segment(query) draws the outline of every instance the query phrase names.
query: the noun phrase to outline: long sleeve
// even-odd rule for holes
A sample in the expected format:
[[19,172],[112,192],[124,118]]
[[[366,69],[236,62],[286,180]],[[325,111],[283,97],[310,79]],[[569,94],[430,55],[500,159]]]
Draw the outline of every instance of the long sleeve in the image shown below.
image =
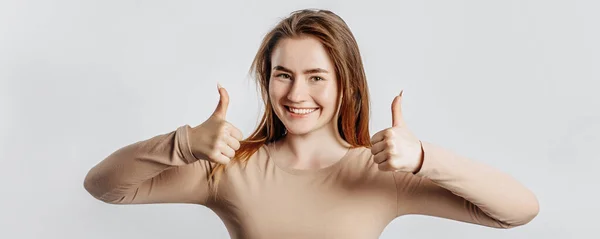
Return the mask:
[[209,161],[196,159],[191,152],[188,137],[189,125],[178,127],[175,131],[160,135],[122,147],[94,166],[87,174],[84,183],[84,187],[92,196],[101,201],[113,204],[179,203],[185,203],[204,204],[209,196],[207,177],[210,172],[210,165]]
[[427,142],[422,142],[424,157],[423,164],[419,172],[414,175],[410,173],[394,173],[398,195],[398,216],[409,214],[417,214],[433,216],[498,228],[510,228],[526,224],[538,214],[539,207],[537,199],[533,193],[509,175],[484,164],[474,161],[438,146]]

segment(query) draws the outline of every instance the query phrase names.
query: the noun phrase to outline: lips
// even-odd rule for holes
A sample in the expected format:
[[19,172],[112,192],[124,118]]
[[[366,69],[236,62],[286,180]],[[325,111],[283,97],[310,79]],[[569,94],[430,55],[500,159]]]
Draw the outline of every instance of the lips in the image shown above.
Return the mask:
[[288,112],[300,115],[305,115],[313,112],[317,110],[320,107],[304,108],[306,107],[301,108],[297,108],[288,106],[285,106]]

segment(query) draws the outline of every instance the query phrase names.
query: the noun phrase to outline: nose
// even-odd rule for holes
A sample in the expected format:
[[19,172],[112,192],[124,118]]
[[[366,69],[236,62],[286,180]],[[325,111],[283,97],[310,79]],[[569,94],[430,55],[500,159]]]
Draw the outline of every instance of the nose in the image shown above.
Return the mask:
[[302,102],[307,100],[308,90],[304,80],[298,80],[294,79],[292,84],[289,90],[287,95],[287,99],[291,102]]

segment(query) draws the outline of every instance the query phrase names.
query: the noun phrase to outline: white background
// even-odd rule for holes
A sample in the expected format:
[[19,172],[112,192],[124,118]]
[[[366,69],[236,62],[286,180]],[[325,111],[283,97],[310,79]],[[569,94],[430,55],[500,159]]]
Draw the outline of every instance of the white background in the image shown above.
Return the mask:
[[254,129],[261,113],[261,106],[256,89],[247,72],[264,34],[291,11],[303,8],[327,8],[339,14],[349,25],[356,37],[364,60],[372,99],[371,134],[391,126],[390,105],[394,96],[405,89],[403,108],[407,123],[419,138],[438,144],[508,172],[534,191],[539,198],[541,210],[537,218],[525,226],[508,230],[493,229],[431,217],[412,216],[394,220],[380,238],[598,238],[597,219],[599,213],[598,174],[600,137],[600,98],[597,93],[600,74],[600,5],[598,1],[380,1],[304,1],[297,3],[282,1],[159,1],[2,0],[0,4],[0,150],[1,169],[0,238],[229,238],[224,225],[212,211],[201,206],[185,205],[151,205],[117,206],[102,203],[92,198],[83,188],[83,180],[88,170],[106,156],[124,145],[170,131],[183,124],[199,125],[211,114],[218,101],[216,81],[227,88],[232,98],[227,118],[247,135]]

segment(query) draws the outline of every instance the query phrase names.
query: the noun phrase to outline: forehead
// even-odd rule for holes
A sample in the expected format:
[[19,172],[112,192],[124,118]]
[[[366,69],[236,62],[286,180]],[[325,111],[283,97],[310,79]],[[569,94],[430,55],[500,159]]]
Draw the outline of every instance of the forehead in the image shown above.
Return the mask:
[[304,36],[300,38],[286,38],[279,40],[274,49],[271,56],[271,62],[273,66],[279,65],[295,71],[301,71],[306,69],[321,68],[330,71],[333,69],[333,64],[323,45],[315,38],[310,36]]

